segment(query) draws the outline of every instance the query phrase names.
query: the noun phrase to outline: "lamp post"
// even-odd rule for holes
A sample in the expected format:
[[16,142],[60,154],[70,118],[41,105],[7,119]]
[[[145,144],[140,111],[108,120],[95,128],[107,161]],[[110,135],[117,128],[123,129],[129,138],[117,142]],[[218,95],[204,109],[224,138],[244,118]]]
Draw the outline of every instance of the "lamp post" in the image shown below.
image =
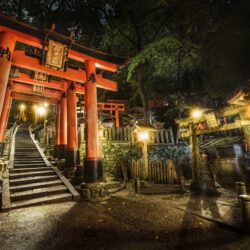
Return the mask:
[[24,117],[24,112],[26,108],[26,105],[22,103],[22,104],[19,105],[19,111],[20,109],[19,118],[20,120],[24,118],[23,115]]
[[191,111],[191,121],[189,125],[190,135],[190,140],[191,154],[192,172],[193,182],[197,182],[199,174],[198,167],[198,160],[197,156],[199,152],[199,146],[197,138],[196,129],[194,123],[195,120],[199,120],[202,117],[203,113],[200,109],[195,109]]
[[143,157],[144,167],[143,174],[144,180],[147,180],[149,176],[148,169],[148,147],[147,145],[150,139],[149,131],[148,131],[140,130],[142,131],[138,131],[137,138],[138,142],[141,142],[143,145]]
[[41,106],[42,105],[38,106],[35,110],[36,114],[41,117],[44,117],[44,126],[43,141],[45,147],[46,144],[46,130],[47,114],[47,109],[45,105]]

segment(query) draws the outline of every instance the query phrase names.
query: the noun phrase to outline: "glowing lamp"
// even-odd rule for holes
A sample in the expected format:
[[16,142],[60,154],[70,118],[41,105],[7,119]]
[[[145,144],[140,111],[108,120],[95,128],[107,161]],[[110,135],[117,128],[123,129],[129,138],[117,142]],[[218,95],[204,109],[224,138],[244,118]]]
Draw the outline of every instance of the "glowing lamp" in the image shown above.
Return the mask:
[[36,113],[40,116],[44,116],[46,114],[46,110],[43,106],[39,106],[36,111],[38,112]]
[[26,108],[25,104],[22,104],[19,106],[21,111],[22,111]]
[[46,101],[43,105],[45,105],[43,106],[47,108],[48,107],[48,103]]
[[191,116],[193,119],[197,119],[201,118],[202,114],[202,111],[198,109],[196,109],[191,112]]
[[149,132],[145,131],[141,131],[139,132],[138,133],[138,141],[144,142],[149,141]]

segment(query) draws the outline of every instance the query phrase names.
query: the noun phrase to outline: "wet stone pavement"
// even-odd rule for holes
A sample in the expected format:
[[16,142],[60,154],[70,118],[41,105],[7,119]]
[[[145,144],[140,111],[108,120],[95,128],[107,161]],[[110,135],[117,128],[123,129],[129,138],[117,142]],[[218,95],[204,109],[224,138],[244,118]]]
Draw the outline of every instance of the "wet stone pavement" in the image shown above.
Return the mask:
[[[125,190],[114,195],[108,200],[101,203],[71,202],[31,207],[22,209],[12,210],[8,212],[0,213],[0,250],[12,250],[69,249],[146,249],[242,249],[246,250],[250,249],[250,236],[234,231],[219,223],[205,219],[196,215],[201,207],[207,213],[216,202],[226,202],[224,198],[209,201],[212,203],[204,205],[200,197],[195,197],[189,194],[183,195],[137,195]],[[193,207],[189,205],[194,203]],[[220,214],[224,214],[218,210]]]

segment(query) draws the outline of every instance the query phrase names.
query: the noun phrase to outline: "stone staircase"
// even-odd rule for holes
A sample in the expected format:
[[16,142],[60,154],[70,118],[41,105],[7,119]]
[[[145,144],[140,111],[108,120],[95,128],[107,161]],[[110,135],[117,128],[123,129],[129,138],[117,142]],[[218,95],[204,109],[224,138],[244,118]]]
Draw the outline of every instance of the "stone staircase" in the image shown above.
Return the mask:
[[37,144],[36,144],[31,135],[28,127],[20,127],[17,131],[15,141],[14,161],[13,168],[9,170],[9,180],[10,202],[10,208],[16,208],[47,203],[75,200],[79,200],[79,195],[68,181],[56,167],[51,166]]

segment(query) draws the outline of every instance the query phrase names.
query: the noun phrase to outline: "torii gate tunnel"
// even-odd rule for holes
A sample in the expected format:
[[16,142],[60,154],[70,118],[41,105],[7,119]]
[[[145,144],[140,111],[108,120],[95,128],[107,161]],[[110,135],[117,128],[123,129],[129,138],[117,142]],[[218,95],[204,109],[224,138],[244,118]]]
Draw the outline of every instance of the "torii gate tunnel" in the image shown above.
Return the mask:
[[0,149],[3,150],[5,129],[6,128],[11,101],[13,99],[27,100],[37,102],[45,101],[57,105],[56,137],[54,149],[58,158],[66,158],[66,169],[72,173],[76,170],[78,145],[77,138],[77,107],[76,109],[77,92],[85,96],[84,100],[85,104],[86,152],[84,166],[84,181],[88,183],[97,182],[102,180],[102,161],[99,150],[98,123],[97,88],[101,88],[112,91],[117,91],[117,83],[108,79],[102,77],[97,70],[105,71],[116,72],[118,66],[124,64],[126,58],[119,57],[100,52],[83,46],[75,42],[72,38],[57,33],[52,30],[41,31],[33,27],[19,22],[10,18],[0,15],[0,112],[1,116],[0,121]]

